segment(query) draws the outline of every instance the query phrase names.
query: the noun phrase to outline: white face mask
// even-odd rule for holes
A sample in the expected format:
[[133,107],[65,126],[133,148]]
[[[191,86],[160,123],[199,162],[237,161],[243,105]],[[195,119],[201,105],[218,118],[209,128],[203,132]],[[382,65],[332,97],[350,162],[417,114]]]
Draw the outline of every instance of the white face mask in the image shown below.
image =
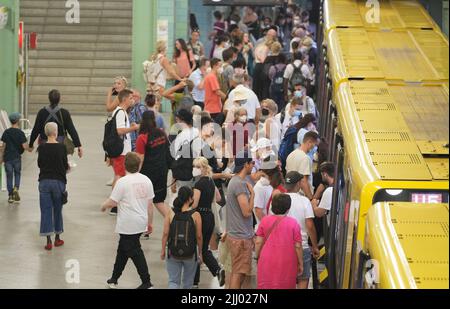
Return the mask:
[[243,123],[247,122],[247,116],[240,116],[238,119],[239,122]]
[[268,179],[264,176],[259,179],[261,180],[259,180],[262,186],[269,186],[270,184],[270,180]]
[[193,168],[192,173],[193,177],[196,177],[201,176],[202,172],[201,173],[201,169],[197,168]]
[[220,67],[217,72],[219,73],[217,74],[221,74],[219,75],[223,74],[224,69],[222,68],[224,67]]

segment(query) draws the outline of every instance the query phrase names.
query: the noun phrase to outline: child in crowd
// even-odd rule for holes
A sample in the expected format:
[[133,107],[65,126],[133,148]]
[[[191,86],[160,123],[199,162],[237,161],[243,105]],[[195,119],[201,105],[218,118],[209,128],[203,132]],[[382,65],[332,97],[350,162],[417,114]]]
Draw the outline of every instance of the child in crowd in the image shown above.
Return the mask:
[[1,140],[5,144],[4,161],[7,179],[8,201],[10,203],[20,203],[20,197],[19,192],[21,176],[21,156],[25,150],[29,150],[26,136],[19,127],[19,122],[21,118],[21,113],[13,113],[8,116],[11,123],[11,127],[4,131]]

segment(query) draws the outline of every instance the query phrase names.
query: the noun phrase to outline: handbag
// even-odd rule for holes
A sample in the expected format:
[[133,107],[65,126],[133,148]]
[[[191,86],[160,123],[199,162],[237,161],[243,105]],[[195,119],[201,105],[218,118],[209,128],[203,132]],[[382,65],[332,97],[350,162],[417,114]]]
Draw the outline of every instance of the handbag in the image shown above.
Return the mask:
[[62,115],[61,110],[59,111],[62,123],[62,126],[64,134],[64,141],[63,143],[66,149],[68,155],[73,155],[75,151],[75,146],[72,140],[73,139],[70,139],[65,128],[64,124],[64,120]]
[[62,194],[62,205],[64,205],[68,203],[68,192],[66,191],[65,190]]
[[285,217],[285,216],[276,221],[269,230],[266,236],[266,237],[263,238],[263,241],[261,247],[259,251],[259,255],[257,257],[256,255],[256,260],[258,260],[264,246],[266,242],[270,236],[272,232],[279,224]]

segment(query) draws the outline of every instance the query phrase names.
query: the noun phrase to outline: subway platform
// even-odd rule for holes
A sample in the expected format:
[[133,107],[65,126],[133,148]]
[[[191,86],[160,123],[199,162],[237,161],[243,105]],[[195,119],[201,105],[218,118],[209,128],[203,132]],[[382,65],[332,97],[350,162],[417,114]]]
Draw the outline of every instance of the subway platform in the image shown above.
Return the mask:
[[[80,136],[84,150],[84,158],[72,157],[77,165],[68,176],[69,203],[63,207],[64,231],[62,238],[65,242],[64,246],[48,251],[44,250],[45,238],[39,236],[40,217],[38,183],[37,153],[24,153],[22,161],[22,178],[20,192],[21,204],[8,204],[7,192],[0,192],[0,262],[0,288],[41,289],[106,289],[106,280],[111,276],[118,242],[118,235],[114,233],[116,218],[100,211],[101,203],[108,198],[112,188],[105,185],[112,177],[112,169],[105,166],[103,149],[101,145],[106,117],[99,116],[74,116],[74,122]],[[163,219],[158,211],[154,208],[154,231],[149,240],[142,240],[141,242],[148,264],[152,282],[157,289],[167,288],[168,280],[165,262],[160,260],[161,240],[163,229]],[[130,259],[119,283],[119,288],[131,289],[139,286],[140,280],[133,263]],[[208,270],[204,268],[201,272],[201,280],[199,288],[219,288],[217,279],[212,277]],[[169,190],[167,202],[173,199]],[[76,276],[79,269],[79,278]]]

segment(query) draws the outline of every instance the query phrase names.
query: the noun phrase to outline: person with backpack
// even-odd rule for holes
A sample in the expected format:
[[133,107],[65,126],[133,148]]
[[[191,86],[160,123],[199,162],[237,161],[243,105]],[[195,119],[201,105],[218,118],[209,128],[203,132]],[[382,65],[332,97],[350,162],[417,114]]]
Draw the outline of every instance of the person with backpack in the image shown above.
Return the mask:
[[191,112],[184,109],[180,109],[175,116],[178,126],[182,129],[170,146],[171,155],[174,160],[171,167],[173,180],[172,192],[176,193],[176,189],[185,186],[192,188],[194,184],[192,173],[193,155],[193,141],[199,138],[200,133],[198,129],[193,127],[193,115]]
[[294,54],[292,63],[288,64],[284,73],[284,88],[285,102],[289,102],[290,97],[289,95],[293,96],[295,91],[295,86],[301,84],[307,87],[309,82],[306,76],[309,76],[310,72],[308,66],[303,63],[303,55],[300,51]]
[[164,229],[162,239],[161,260],[166,260],[166,265],[169,277],[168,289],[173,289],[191,289],[193,285],[194,279],[198,265],[203,264],[202,255],[203,240],[202,235],[202,220],[201,216],[196,210],[191,208],[194,201],[192,190],[188,187],[181,187],[177,197],[173,203],[173,207],[165,218],[164,223]]
[[[112,117],[105,126],[105,131],[103,145],[106,155],[110,159],[115,175],[113,185],[113,189],[118,180],[126,175],[125,166],[125,157],[127,153],[131,152],[131,138],[130,133],[139,129],[139,125],[134,123],[135,124],[130,125],[129,117],[127,111],[133,104],[132,96],[133,92],[128,89],[124,89],[118,94],[119,106],[114,111]],[[110,215],[117,215],[117,206],[111,209]]]
[[147,84],[147,93],[155,95],[157,99],[157,104],[159,105],[164,91],[166,86],[168,75],[177,80],[182,82],[182,78],[178,74],[175,69],[171,64],[166,55],[167,51],[167,46],[165,41],[158,41],[156,45],[156,52],[150,57],[149,61],[143,62],[144,78]]
[[142,282],[138,289],[150,289],[154,286],[151,281],[146,259],[140,243],[140,237],[143,232],[147,231],[151,233],[153,229],[153,199],[155,195],[153,185],[149,178],[139,173],[141,161],[137,154],[130,152],[125,156],[124,163],[127,174],[117,182],[113,190],[109,199],[104,202],[101,208],[102,212],[115,207],[119,209],[115,231],[120,237],[118,248],[113,271],[111,278],[107,280],[107,285],[111,288],[115,289],[118,285],[118,281],[129,259],[131,259],[136,267]]
[[276,64],[272,66],[269,70],[269,79],[271,80],[270,87],[270,98],[276,102],[278,106],[278,110],[282,110],[285,106],[284,83],[284,74],[286,67],[286,57],[282,52],[278,56]]
[[280,113],[276,115],[276,118],[280,121],[281,125],[281,133],[282,139],[284,139],[286,134],[287,130],[296,124],[301,119],[303,114],[302,111],[301,100],[297,98],[294,98]]
[[291,103],[287,105],[283,111],[275,117],[280,121],[282,128],[282,134],[281,132],[282,139],[278,151],[278,155],[281,162],[283,172],[285,172],[286,165],[286,161],[290,153],[294,151],[297,140],[297,136],[299,129],[296,125],[300,120],[302,116],[302,112],[300,103],[300,99],[294,98]]
[[68,138],[67,133],[69,134],[73,141],[74,148],[78,148],[78,155],[81,159],[83,155],[83,150],[79,136],[73,122],[69,111],[59,106],[61,95],[59,91],[54,89],[49,92],[48,96],[50,103],[50,105],[43,108],[38,112],[29,142],[29,148],[33,151],[35,140],[39,137],[38,142],[39,146],[47,141],[47,137],[44,130],[45,126],[48,122],[56,122],[58,125],[58,133],[57,138],[58,142],[63,143]]

